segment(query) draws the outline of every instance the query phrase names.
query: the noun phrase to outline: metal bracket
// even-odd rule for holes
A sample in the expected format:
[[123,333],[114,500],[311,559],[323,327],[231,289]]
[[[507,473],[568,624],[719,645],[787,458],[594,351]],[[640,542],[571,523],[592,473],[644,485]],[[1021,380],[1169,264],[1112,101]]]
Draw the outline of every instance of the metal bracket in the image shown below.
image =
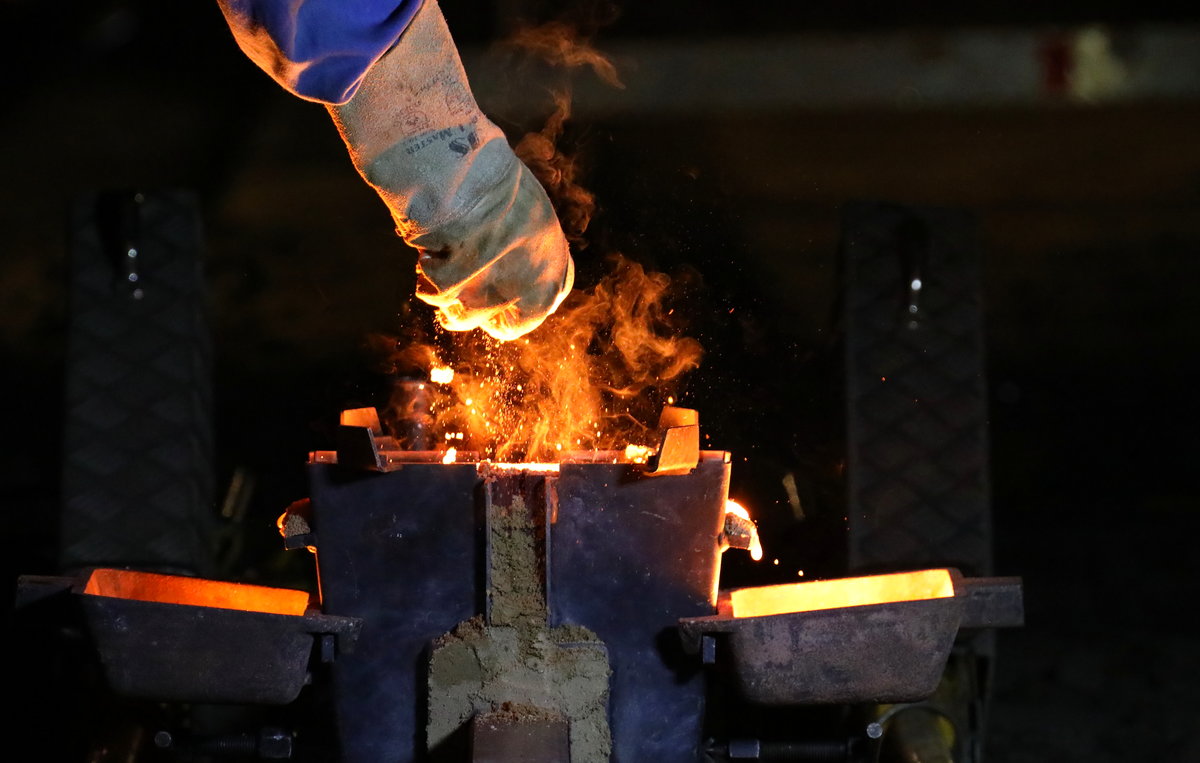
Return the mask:
[[697,410],[671,406],[665,406],[660,416],[659,427],[661,434],[660,443],[656,454],[647,461],[646,474],[653,476],[686,474],[695,469],[699,461],[700,445],[698,414]]

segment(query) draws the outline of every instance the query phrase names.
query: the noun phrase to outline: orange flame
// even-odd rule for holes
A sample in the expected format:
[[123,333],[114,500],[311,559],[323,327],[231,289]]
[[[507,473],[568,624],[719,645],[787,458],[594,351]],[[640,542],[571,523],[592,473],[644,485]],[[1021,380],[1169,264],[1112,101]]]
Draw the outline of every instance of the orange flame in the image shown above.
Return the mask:
[[654,422],[662,404],[684,373],[698,366],[702,350],[694,339],[678,336],[664,305],[669,295],[670,278],[622,258],[615,258],[615,270],[591,291],[574,291],[561,308],[538,330],[515,341],[501,343],[484,336],[453,334],[442,335],[447,347],[418,353],[404,347],[398,354],[431,358],[430,368],[449,366],[454,372],[448,383],[430,386],[430,411],[437,439],[454,439],[457,448],[479,452],[486,459],[514,462],[558,460],[565,451],[623,450],[630,443],[648,448],[654,444],[654,430],[642,422]]

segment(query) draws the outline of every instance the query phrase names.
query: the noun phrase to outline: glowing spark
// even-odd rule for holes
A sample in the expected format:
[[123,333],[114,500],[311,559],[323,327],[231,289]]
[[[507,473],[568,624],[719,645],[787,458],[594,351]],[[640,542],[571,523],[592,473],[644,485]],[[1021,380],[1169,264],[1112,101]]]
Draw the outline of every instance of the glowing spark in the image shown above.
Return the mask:
[[448,384],[452,382],[455,374],[453,369],[449,367],[434,367],[430,369],[430,381],[440,384]]

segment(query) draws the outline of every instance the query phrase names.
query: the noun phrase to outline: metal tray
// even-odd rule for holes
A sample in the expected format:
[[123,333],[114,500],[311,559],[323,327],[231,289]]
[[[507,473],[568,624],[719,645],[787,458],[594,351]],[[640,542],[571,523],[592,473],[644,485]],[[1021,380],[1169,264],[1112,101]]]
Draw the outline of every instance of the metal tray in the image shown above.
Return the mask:
[[[825,607],[815,600],[800,604],[805,609],[737,617],[736,597],[743,592],[758,593],[772,587],[722,592],[718,615],[680,619],[679,626],[686,650],[705,653],[706,662],[729,658],[735,683],[747,699],[766,704],[840,704],[911,701],[928,697],[936,688],[959,628],[1012,627],[1024,623],[1020,578],[965,578],[955,569],[901,573],[910,576],[944,573],[947,587],[939,591],[913,595],[904,600],[860,598],[849,606]],[[899,575],[791,584],[798,594],[810,593],[802,587],[835,584],[853,585]]]
[[308,665],[316,647],[324,659],[332,659],[337,651],[351,651],[362,623],[358,618],[327,616],[311,610],[307,592],[117,569],[94,569],[78,577],[23,577],[20,598],[29,601],[57,594],[75,597],[98,652],[108,684],[118,695],[155,700],[216,703],[286,704],[294,700],[308,680]]

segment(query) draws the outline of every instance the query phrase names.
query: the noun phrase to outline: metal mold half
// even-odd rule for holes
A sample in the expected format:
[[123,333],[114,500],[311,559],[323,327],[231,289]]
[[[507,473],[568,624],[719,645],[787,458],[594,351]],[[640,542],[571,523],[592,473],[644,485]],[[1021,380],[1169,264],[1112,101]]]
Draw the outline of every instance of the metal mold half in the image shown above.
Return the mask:
[[363,618],[363,633],[355,654],[338,661],[333,670],[342,761],[409,761],[421,756],[429,644],[465,620],[488,613],[487,530],[484,504],[509,490],[526,490],[542,481],[548,497],[544,574],[548,627],[582,626],[602,639],[611,664],[609,716],[615,761],[653,760],[672,763],[698,759],[705,684],[696,664],[683,652],[674,628],[679,617],[714,614],[721,538],[730,464],[725,452],[701,452],[691,473],[651,477],[637,464],[617,463],[620,453],[574,454],[558,465],[512,467],[468,463],[391,463],[386,470],[368,471],[315,459],[310,466],[317,560],[326,612]]
[[78,578],[26,577],[20,583],[23,598],[32,602],[48,595],[68,595],[76,599],[96,646],[109,685],[118,695],[164,701],[263,704],[287,704],[294,700],[307,681],[309,662],[317,643],[324,659],[331,659],[334,651],[351,651],[362,622],[354,618],[326,616],[311,610],[307,592],[115,569],[94,569]]
[[959,629],[1020,626],[1023,622],[1021,584],[1018,578],[988,578],[966,579],[953,569],[945,570],[954,587],[951,594],[934,597],[738,617],[728,592],[723,592],[719,615],[680,619],[679,624],[685,648],[695,654],[710,639],[716,639],[718,661],[725,655],[731,662],[734,681],[747,700],[767,704],[798,704],[805,705],[911,701],[927,697],[934,692]]

